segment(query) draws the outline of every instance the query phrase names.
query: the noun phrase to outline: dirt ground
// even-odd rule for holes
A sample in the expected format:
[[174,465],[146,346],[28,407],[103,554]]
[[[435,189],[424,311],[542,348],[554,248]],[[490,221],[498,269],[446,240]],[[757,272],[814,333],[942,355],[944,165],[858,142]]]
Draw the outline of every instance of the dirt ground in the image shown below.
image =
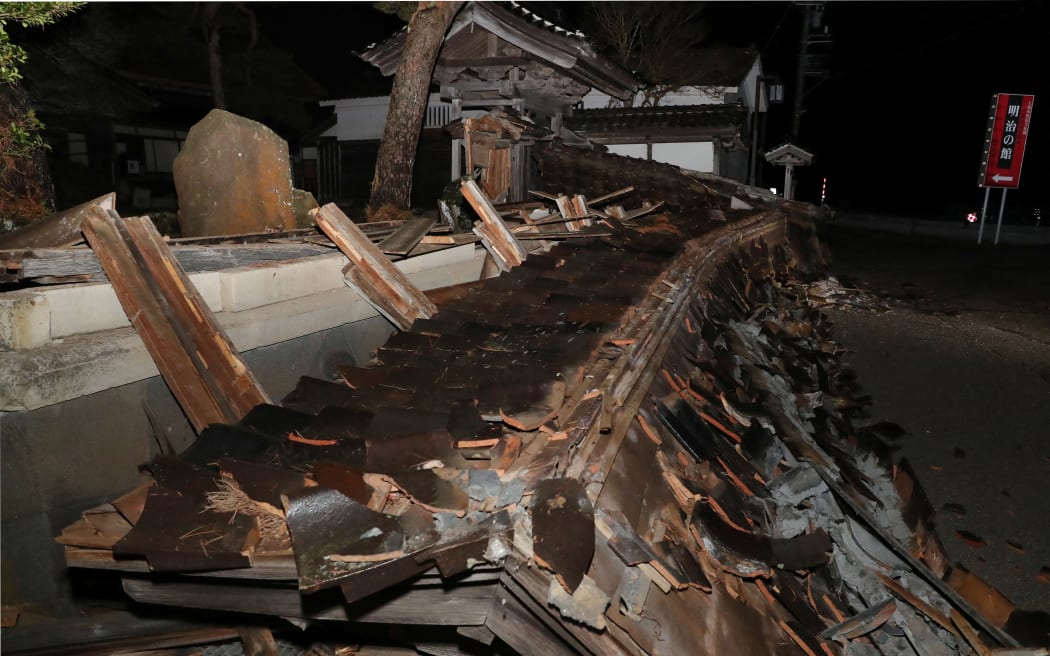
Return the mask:
[[[831,240],[834,263],[830,270],[842,283],[875,292],[889,309],[876,311],[839,307],[826,311],[834,322],[833,336],[852,352],[845,358],[857,371],[859,381],[873,397],[872,417],[896,422],[909,431],[899,455],[911,461],[937,513],[937,529],[951,557],[996,586],[1021,608],[1050,610],[1050,531],[1050,247],[994,246],[920,239],[835,228]],[[967,541],[957,531],[972,533]]]

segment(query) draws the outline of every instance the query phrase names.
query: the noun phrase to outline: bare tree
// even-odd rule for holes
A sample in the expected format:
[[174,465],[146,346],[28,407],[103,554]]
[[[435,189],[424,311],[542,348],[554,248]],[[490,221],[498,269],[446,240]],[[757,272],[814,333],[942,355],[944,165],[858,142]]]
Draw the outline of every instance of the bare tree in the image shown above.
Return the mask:
[[414,162],[427,104],[433,69],[445,35],[464,2],[441,2],[428,0],[419,2],[409,22],[407,37],[401,60],[394,78],[388,114],[380,147],[371,190],[370,205],[373,214],[387,204],[404,209],[410,206]]
[[[635,72],[647,84],[643,89],[642,106],[655,106],[673,89],[689,84],[695,79],[699,63],[691,51],[708,37],[709,29],[703,17],[704,2],[662,2],[657,4],[636,2],[591,2],[589,14],[590,31],[593,38],[608,48],[621,65]],[[631,98],[625,104],[631,107],[635,99]]]

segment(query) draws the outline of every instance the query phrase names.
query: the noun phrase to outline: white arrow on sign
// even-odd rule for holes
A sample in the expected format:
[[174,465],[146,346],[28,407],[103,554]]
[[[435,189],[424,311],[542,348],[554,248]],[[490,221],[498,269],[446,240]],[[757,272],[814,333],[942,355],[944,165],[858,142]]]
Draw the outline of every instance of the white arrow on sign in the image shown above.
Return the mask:
[[1005,182],[1011,182],[1014,180],[1013,176],[1002,176],[997,173],[991,177],[992,181],[996,183]]

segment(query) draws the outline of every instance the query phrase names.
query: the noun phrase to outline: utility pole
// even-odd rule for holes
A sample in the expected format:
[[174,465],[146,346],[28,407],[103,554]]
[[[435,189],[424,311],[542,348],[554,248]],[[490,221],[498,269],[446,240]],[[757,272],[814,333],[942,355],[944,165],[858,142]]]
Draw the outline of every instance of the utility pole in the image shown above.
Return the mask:
[[790,135],[790,141],[797,142],[799,134],[802,111],[802,104],[807,67],[808,50],[812,12],[812,5],[805,2],[802,6],[803,10],[802,27],[800,37],[799,51],[793,113]]
[[803,112],[803,102],[806,95],[805,83],[808,78],[826,79],[829,75],[829,61],[832,38],[827,27],[824,23],[824,15],[825,3],[800,1],[795,3],[803,9],[802,26],[800,31],[799,54],[790,140],[797,142],[799,137],[801,119]]

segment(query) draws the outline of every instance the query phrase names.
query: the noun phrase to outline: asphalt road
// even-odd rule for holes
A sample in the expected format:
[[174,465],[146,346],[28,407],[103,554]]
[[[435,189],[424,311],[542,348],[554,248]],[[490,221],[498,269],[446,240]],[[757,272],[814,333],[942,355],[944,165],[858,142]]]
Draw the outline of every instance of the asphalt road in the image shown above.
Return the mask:
[[[834,322],[833,337],[852,352],[846,358],[873,399],[872,414],[876,420],[894,421],[909,431],[899,455],[910,460],[937,513],[937,529],[951,558],[987,580],[1022,608],[1050,610],[1050,568],[1050,536],[1050,247],[982,246],[835,228],[832,232],[833,276],[878,294],[891,308],[878,312],[838,307],[827,312]],[[984,546],[962,540],[956,531],[966,531],[982,539]]]

